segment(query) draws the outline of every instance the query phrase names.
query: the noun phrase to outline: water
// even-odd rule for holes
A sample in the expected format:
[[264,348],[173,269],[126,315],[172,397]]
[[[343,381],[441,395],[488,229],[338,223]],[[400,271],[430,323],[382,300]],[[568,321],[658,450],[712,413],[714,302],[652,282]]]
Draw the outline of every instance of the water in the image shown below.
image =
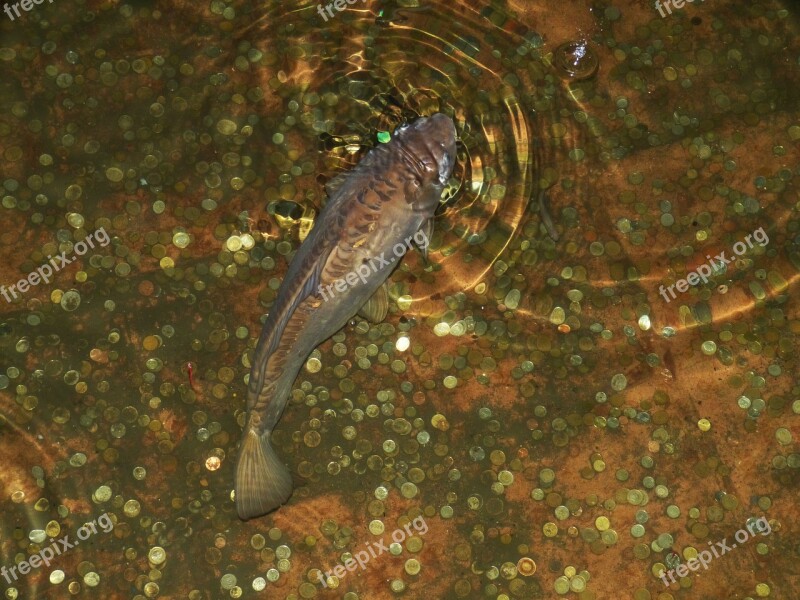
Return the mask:
[[[797,15],[792,4],[697,2],[660,11],[647,3],[617,4],[359,2],[337,6],[296,3],[122,3],[57,0],[0,16],[0,257],[0,454],[0,582],[6,598],[491,598],[791,598],[796,587],[799,386],[795,383],[798,324],[794,289],[800,264],[797,176]],[[383,324],[355,320],[310,355],[273,441],[299,484],[288,504],[264,518],[242,523],[230,497],[250,362],[260,327],[291,259],[325,201],[324,185],[410,119],[436,112],[450,114],[460,135],[459,159],[439,209],[427,263],[412,251],[390,278],[391,311]]]

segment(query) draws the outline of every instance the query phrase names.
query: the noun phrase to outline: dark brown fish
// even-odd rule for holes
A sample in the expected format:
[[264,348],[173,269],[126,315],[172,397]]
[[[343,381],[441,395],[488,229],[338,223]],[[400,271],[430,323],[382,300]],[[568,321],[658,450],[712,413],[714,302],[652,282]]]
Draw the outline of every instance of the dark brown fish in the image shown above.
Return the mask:
[[247,519],[266,514],[287,501],[293,490],[291,475],[270,445],[270,436],[285,407],[298,372],[314,348],[342,328],[360,309],[373,320],[380,320],[386,315],[388,300],[384,283],[410,240],[421,234],[427,243],[435,209],[453,169],[456,153],[456,132],[452,119],[438,113],[397,129],[391,141],[372,149],[353,170],[328,184],[329,201],[291,263],[264,326],[256,348],[248,386],[247,415],[235,476],[235,501],[240,518]]

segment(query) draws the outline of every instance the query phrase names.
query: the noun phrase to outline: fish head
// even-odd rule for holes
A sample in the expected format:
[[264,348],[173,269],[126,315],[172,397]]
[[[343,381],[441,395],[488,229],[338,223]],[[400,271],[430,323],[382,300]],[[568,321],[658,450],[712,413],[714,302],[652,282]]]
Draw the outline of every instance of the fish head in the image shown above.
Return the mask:
[[419,174],[422,178],[422,186],[433,184],[443,187],[447,182],[452,172],[456,159],[456,130],[452,119],[443,113],[437,113],[428,117],[423,117],[396,130],[396,137],[403,141],[404,145],[417,161]]

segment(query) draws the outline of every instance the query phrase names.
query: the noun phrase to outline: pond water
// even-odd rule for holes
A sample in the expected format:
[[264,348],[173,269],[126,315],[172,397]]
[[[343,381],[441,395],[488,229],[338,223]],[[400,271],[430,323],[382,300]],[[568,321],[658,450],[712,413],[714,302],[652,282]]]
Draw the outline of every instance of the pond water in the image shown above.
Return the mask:
[[[800,229],[797,6],[779,2],[482,1],[190,2],[182,1],[26,0],[5,5],[0,21],[0,583],[5,598],[514,599],[643,600],[795,598],[800,584],[797,499],[800,465],[799,311]],[[233,481],[256,342],[291,262],[327,202],[325,183],[354,168],[370,149],[391,141],[397,127],[438,112],[452,118],[458,137],[457,161],[440,199],[426,258],[410,250],[388,279],[389,314],[378,324],[356,317],[306,358],[270,441],[296,484],[286,505],[245,522],[235,512]]]

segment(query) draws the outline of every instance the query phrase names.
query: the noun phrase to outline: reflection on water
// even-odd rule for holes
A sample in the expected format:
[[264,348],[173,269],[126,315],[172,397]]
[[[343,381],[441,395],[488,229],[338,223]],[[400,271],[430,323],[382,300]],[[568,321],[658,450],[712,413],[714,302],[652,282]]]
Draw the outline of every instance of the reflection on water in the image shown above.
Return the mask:
[[[798,584],[795,508],[799,463],[800,388],[794,380],[799,323],[791,292],[800,271],[796,16],[776,2],[690,3],[663,18],[649,4],[497,3],[482,5],[356,2],[323,21],[315,4],[61,2],[41,4],[0,26],[1,275],[0,360],[0,581],[7,597],[210,598],[234,597],[453,598],[791,598]],[[407,120],[439,110],[453,116],[460,138],[459,159],[437,218],[427,263],[411,252],[390,279],[391,313],[379,326],[357,320],[312,353],[272,440],[300,484],[288,505],[255,522],[239,522],[231,499],[232,473],[244,416],[244,389],[255,341],[292,255],[324,203],[324,185]],[[694,571],[694,556],[764,516],[771,530]],[[115,526],[37,567],[34,555],[106,513]],[[769,236],[695,284],[689,275],[760,228]],[[28,275],[61,254],[77,259],[35,285]],[[351,558],[382,543],[387,550],[353,573]],[[430,531],[392,542],[392,533],[423,519]],[[80,254],[82,239],[102,228],[112,240]],[[672,285],[682,292],[667,303],[658,290]],[[665,587],[660,572],[687,572]],[[338,565],[348,574],[319,582]]]

